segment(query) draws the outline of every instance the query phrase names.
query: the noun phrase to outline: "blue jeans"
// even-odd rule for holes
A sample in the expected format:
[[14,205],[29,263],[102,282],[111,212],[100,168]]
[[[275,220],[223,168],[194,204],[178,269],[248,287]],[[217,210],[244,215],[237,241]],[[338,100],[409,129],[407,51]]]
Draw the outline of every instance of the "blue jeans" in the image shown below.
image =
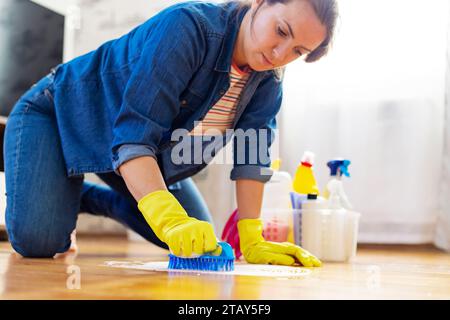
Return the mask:
[[[108,185],[104,186],[84,181],[84,175],[69,178],[66,173],[65,163],[55,115],[52,94],[53,75],[49,74],[27,91],[15,105],[7,121],[4,142],[4,151],[7,204],[6,211],[6,225],[9,238],[14,250],[26,257],[50,257],[68,250],[71,244],[70,236],[76,225],[79,212],[85,212],[114,219],[156,245],[167,248],[165,244],[158,239],[147,223],[137,207],[137,203],[127,188],[124,180],[113,172],[103,173],[95,173]],[[170,192],[175,196],[190,216],[211,222],[211,218],[207,205],[190,177],[167,187]]]

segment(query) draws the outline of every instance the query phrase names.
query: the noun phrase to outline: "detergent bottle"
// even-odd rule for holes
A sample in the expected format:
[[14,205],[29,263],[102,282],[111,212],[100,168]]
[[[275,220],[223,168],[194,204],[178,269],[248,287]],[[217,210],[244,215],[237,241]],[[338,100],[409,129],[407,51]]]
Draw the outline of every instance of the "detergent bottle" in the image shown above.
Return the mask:
[[265,183],[264,190],[264,194],[262,204],[262,208],[275,208],[279,207],[284,208],[290,208],[291,206],[289,194],[292,188],[292,178],[288,172],[280,171],[281,159],[277,159],[272,162],[271,169],[273,170],[273,174],[270,180]]
[[309,195],[314,195],[319,196],[319,190],[317,186],[316,180],[314,176],[313,167],[315,155],[311,151],[306,151],[303,155],[301,162],[296,171],[293,183],[293,187],[294,191],[300,194]]
[[313,212],[322,208],[327,200],[319,196],[319,189],[315,178],[313,168],[315,155],[312,151],[307,151],[303,154],[301,162],[297,169],[294,177],[293,186],[294,190],[291,195],[291,200],[294,205],[294,209],[293,213],[294,217],[294,240],[297,245],[302,245],[302,230],[304,229],[302,223],[302,213],[305,209]]
[[325,188],[323,192],[323,197],[329,199],[330,189],[330,184],[333,184],[337,191],[335,191],[339,194],[340,200],[344,208],[351,210],[353,207],[349,201],[344,189],[342,181],[342,176],[351,177],[348,171],[348,167],[351,163],[351,160],[338,159],[334,159],[326,163],[330,170],[330,179]]
[[265,183],[263,197],[261,212],[261,218],[263,221],[264,225],[263,234],[266,241],[284,242],[286,241],[294,242],[293,235],[293,226],[292,207],[290,193],[292,190],[292,177],[288,172],[280,171],[281,159],[277,159],[272,162],[271,169],[273,170],[273,174],[270,180]]

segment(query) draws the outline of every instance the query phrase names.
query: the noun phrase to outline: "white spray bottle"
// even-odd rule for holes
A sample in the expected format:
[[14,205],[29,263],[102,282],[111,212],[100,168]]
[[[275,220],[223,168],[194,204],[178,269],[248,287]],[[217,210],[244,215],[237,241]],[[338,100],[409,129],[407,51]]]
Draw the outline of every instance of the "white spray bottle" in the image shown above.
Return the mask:
[[[339,196],[341,205],[346,209],[352,210],[353,206],[349,201],[344,189],[342,181],[342,175],[350,177],[348,170],[348,166],[352,163],[348,160],[340,159],[335,159],[328,162],[327,165],[330,169],[330,179],[326,186],[326,187],[323,193],[324,197],[328,199],[330,198],[331,190],[333,189],[335,193],[335,196]],[[336,202],[336,199],[332,200]]]

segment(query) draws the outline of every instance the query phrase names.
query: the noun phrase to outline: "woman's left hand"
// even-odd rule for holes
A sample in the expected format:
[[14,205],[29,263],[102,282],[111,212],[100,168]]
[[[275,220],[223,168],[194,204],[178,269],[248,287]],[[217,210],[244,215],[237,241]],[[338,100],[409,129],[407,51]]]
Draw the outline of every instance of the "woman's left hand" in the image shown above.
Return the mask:
[[243,219],[238,222],[238,228],[240,240],[240,249],[248,263],[261,264],[271,264],[292,266],[298,264],[298,263],[306,267],[319,267],[322,265],[321,261],[307,251],[300,247],[291,243],[287,242],[280,243],[265,241],[262,235],[262,221],[259,219]]

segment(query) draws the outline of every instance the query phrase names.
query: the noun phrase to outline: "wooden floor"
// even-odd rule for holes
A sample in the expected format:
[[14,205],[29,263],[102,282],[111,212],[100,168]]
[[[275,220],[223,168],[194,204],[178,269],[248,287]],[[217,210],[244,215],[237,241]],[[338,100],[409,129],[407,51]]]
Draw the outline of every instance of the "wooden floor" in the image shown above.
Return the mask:
[[82,238],[77,241],[80,248],[77,256],[72,255],[56,259],[23,259],[16,256],[7,242],[0,242],[0,299],[450,299],[450,255],[428,246],[363,246],[359,248],[357,257],[352,264],[325,263],[323,267],[315,269],[310,275],[301,279],[287,281],[282,279],[244,276],[192,275],[175,275],[137,270],[110,268],[101,265],[106,261],[161,261],[167,259],[166,252],[147,243],[129,242],[125,238],[111,237]]

